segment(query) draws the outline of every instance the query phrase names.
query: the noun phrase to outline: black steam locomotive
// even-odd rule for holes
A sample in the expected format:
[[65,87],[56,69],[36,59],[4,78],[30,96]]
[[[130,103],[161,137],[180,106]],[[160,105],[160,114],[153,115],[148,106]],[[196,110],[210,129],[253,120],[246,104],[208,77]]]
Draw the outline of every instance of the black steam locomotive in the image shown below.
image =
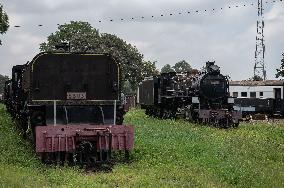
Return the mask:
[[162,73],[161,75],[145,78],[140,85],[138,93],[139,97],[139,102],[142,108],[146,109],[146,114],[152,116],[162,118],[174,118],[178,115],[184,113],[185,106],[191,103],[191,94],[192,92],[190,87],[192,84],[192,73],[180,73],[173,72],[169,73]]
[[41,156],[44,161],[63,161],[67,160],[81,164],[93,164],[110,160],[112,151],[124,150],[127,156],[129,150],[133,149],[134,139],[134,127],[122,125],[124,112],[121,96],[121,84],[120,67],[110,55],[104,54],[86,54],[59,52],[61,53],[40,53],[30,62],[26,64],[14,66],[12,70],[12,79],[6,82],[4,98],[8,110],[14,118],[18,120],[24,133],[31,132],[35,142],[36,148],[36,152]]
[[186,119],[198,122],[212,124],[218,127],[233,127],[238,126],[239,120],[241,117],[241,113],[233,110],[234,99],[229,97],[229,83],[227,77],[221,74],[218,66],[214,64],[216,62],[207,62],[206,66],[202,72],[173,73],[164,73],[160,75],[147,78],[140,84],[138,93],[139,102],[142,108],[146,109],[146,114],[152,116],[162,118],[175,118],[180,116]]

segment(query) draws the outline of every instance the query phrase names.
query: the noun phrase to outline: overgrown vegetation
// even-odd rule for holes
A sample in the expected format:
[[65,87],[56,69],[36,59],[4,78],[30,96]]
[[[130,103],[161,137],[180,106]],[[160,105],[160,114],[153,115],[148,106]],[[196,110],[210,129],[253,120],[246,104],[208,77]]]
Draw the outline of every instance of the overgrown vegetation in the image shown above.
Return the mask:
[[[9,27],[9,19],[7,13],[3,10],[3,6],[0,2],[0,33],[1,35],[6,33]],[[0,45],[2,45],[2,41],[0,39]]]
[[0,94],[4,92],[4,90],[5,82],[10,78],[8,76],[4,76],[0,74]]
[[41,164],[35,155],[29,144],[19,137],[12,122],[2,106],[0,106],[0,186],[9,187],[92,187],[161,187],[280,187],[284,187],[284,125],[271,125],[261,124],[257,125],[243,124],[237,129],[225,130],[196,125],[182,121],[160,120],[146,117],[142,110],[133,110],[126,115],[126,124],[134,124],[136,128],[136,140],[135,151],[131,153],[132,162],[128,164],[116,164],[111,172],[88,172],[72,167],[47,167]]
[[278,72],[276,74],[276,78],[283,77],[284,77],[284,53],[281,55],[283,56],[281,62],[280,68],[275,70]]
[[178,62],[173,66],[172,66],[168,64],[164,65],[161,70],[161,73],[177,72],[187,72],[192,71],[192,68],[190,64],[184,60]]

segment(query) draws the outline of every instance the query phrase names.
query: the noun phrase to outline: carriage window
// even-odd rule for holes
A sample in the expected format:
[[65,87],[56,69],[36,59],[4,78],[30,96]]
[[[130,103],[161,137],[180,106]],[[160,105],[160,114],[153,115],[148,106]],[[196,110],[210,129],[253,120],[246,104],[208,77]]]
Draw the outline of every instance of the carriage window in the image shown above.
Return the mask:
[[238,97],[238,92],[233,92],[233,97],[237,97],[236,98]]
[[250,92],[250,98],[256,98],[256,92]]
[[261,97],[263,97],[263,92],[260,92],[259,95]]
[[247,97],[247,92],[241,92],[241,97]]

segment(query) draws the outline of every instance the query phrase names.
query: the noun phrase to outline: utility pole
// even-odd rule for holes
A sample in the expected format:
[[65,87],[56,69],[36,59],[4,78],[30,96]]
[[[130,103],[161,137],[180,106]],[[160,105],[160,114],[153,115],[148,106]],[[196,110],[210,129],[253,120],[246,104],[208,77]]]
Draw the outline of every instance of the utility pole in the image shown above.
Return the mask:
[[265,23],[264,25],[263,6],[263,0],[258,0],[258,11],[257,28],[256,43],[255,58],[254,73],[254,77],[259,76],[257,77],[261,77],[264,80],[266,80],[266,76],[265,63],[264,58],[265,60],[265,53],[264,34],[264,29]]

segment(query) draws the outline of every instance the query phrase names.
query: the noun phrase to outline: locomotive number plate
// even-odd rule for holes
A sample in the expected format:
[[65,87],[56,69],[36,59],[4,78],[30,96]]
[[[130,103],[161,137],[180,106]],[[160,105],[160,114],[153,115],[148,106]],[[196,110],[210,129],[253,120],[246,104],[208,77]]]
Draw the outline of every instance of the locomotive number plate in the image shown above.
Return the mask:
[[79,100],[86,99],[86,92],[67,92],[67,99],[72,100]]
[[220,81],[211,81],[211,84],[214,85],[219,85],[220,83]]

